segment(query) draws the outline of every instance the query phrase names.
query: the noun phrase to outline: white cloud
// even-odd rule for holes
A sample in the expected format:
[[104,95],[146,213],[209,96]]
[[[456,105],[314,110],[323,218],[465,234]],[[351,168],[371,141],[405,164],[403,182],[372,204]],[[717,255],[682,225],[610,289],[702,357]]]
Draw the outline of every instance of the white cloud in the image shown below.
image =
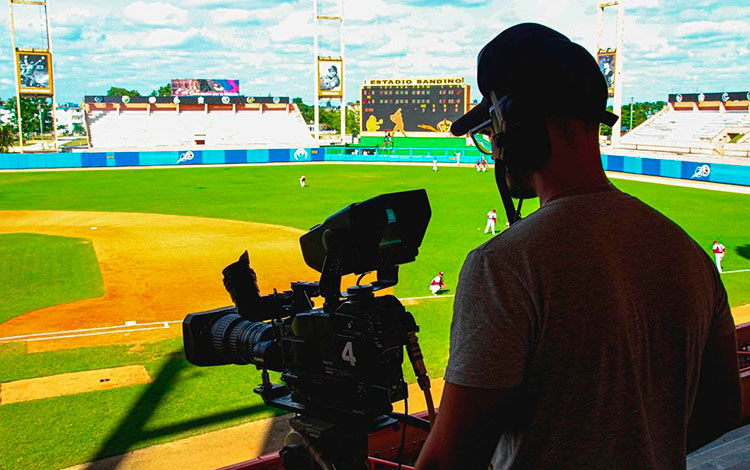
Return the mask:
[[[130,33],[126,32],[108,34],[106,40],[106,46],[113,48],[127,50],[138,48],[150,49],[156,49],[179,46],[192,39],[213,40],[212,33],[196,28],[183,29],[163,28],[157,29]],[[149,54],[154,55],[153,50]]]
[[93,6],[91,8],[69,7],[59,7],[56,2],[50,5],[51,24],[69,27],[77,25],[86,24],[91,22],[91,20],[101,16],[103,12],[100,8]]
[[213,10],[208,13],[212,23],[219,25],[234,24],[247,22],[249,20],[257,18],[257,17],[252,10],[248,10],[229,8],[218,8],[220,9]]
[[725,21],[698,21],[686,23],[676,29],[675,34],[678,37],[713,36],[714,35],[750,35],[750,24],[745,21],[737,20],[729,20]]
[[[147,0],[112,2],[89,0],[56,0],[51,6],[57,73],[57,88],[62,100],[77,100],[84,94],[102,93],[114,84],[146,92],[174,77],[203,76],[238,78],[243,84],[243,92],[261,95],[287,93],[309,100],[312,94],[312,3],[308,0]],[[478,50],[500,31],[517,22],[532,21],[551,26],[593,51],[596,40],[596,5],[591,0],[489,0],[485,6],[474,8],[447,1],[437,5],[405,0],[345,0],[347,100],[355,100],[363,79],[375,77],[462,76],[475,88],[475,61]],[[709,87],[746,88],[750,50],[750,25],[737,19],[750,15],[750,7],[726,0],[720,4],[713,0],[628,0],[626,12],[624,93],[647,98],[663,98],[669,91]],[[338,54],[338,32],[335,27],[322,27],[321,55]],[[13,78],[10,46],[0,41],[0,77]],[[321,0],[321,14],[336,14],[333,1]],[[0,96],[10,96],[15,90],[0,80]],[[0,25],[8,25],[7,10],[0,9]],[[611,17],[606,30],[613,37],[614,23]]]
[[277,24],[268,28],[268,33],[271,39],[278,42],[283,42],[308,37],[312,40],[313,32],[312,15],[311,11],[303,10],[296,10],[287,15]]
[[660,0],[628,0],[625,5],[627,9],[636,8],[657,8],[662,5]]
[[142,1],[137,1],[130,4],[123,9],[123,16],[134,23],[152,26],[182,26],[188,24],[190,15],[189,11],[175,6],[168,3],[160,2],[147,3]]

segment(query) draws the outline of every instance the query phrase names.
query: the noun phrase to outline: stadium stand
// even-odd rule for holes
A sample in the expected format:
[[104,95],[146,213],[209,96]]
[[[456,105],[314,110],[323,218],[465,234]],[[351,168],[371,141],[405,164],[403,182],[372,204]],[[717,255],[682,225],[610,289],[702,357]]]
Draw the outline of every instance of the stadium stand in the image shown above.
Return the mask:
[[144,97],[123,98],[119,97],[94,97],[88,96],[84,99],[86,123],[91,149],[119,149],[178,148],[226,148],[301,147],[313,145],[312,138],[297,106],[288,102],[288,98],[205,97],[199,101],[197,97],[185,97],[176,103],[169,97],[151,99]]
[[[693,97],[686,95],[670,95],[670,101],[662,110],[621,138],[620,147],[624,149],[683,154],[736,157],[750,157],[750,100],[744,91],[735,94],[746,98],[729,102],[729,93],[696,94],[693,101],[687,101]],[[707,97],[716,98],[711,95],[718,95],[719,100],[709,101]]]

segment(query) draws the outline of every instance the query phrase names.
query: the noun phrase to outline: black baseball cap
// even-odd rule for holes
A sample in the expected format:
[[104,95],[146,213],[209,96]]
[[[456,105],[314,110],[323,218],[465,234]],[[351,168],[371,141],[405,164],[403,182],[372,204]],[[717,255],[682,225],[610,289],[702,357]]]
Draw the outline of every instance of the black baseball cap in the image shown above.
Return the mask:
[[466,134],[489,119],[489,111],[492,104],[490,99],[491,91],[495,92],[497,99],[510,94],[540,116],[570,117],[604,123],[612,127],[620,117],[606,110],[608,93],[605,79],[592,55],[584,48],[557,31],[537,23],[521,23],[505,30],[483,47],[477,58],[477,76],[478,86],[483,98],[479,104],[452,124],[451,133],[457,136]]

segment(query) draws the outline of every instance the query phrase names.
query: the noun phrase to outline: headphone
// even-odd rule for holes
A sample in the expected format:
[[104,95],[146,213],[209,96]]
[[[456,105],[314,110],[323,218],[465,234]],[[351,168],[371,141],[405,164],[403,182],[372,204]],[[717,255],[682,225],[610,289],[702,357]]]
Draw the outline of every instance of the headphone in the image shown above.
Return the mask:
[[522,96],[507,94],[498,99],[492,90],[491,95],[492,104],[490,111],[492,126],[495,131],[492,141],[493,146],[503,149],[502,156],[502,162],[512,174],[520,176],[529,174],[541,170],[551,158],[550,142],[544,116],[540,112],[535,112],[533,104]]

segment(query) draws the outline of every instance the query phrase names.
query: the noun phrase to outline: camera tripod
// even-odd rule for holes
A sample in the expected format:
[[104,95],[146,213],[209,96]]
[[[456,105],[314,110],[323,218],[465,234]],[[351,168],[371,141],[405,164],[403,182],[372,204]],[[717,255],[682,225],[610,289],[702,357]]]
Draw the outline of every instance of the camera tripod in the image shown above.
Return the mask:
[[404,427],[407,424],[429,431],[429,422],[412,416],[394,413],[390,415],[382,415],[367,421],[354,421],[347,423],[334,424],[305,416],[300,416],[290,419],[290,424],[293,430],[286,436],[285,445],[280,452],[285,470],[307,470],[311,469],[332,470],[368,470],[368,434],[390,427],[396,430],[400,421]]

